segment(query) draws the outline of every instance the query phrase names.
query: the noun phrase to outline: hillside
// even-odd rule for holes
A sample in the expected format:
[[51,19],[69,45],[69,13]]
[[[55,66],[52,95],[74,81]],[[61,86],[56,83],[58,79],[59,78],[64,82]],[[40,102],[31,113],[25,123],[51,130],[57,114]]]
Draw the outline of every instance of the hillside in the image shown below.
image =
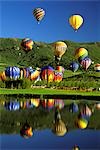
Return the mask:
[[[21,66],[26,66],[41,67],[45,65],[50,65],[55,66],[54,56],[52,47],[52,43],[48,43],[38,42],[34,41],[34,45],[32,50],[30,52],[26,53],[22,48],[20,45],[22,39],[10,38],[0,38],[0,70],[3,70],[5,67],[10,65],[13,66],[15,65],[20,67]],[[74,60],[75,60],[74,53],[76,48],[83,47],[87,49],[89,53],[89,57],[91,58],[94,63],[100,63],[100,52],[99,54],[100,48],[100,42],[90,43],[77,43],[70,41],[63,41],[68,45],[68,49],[66,52],[63,56],[60,62],[60,65],[67,69],[70,63]]]

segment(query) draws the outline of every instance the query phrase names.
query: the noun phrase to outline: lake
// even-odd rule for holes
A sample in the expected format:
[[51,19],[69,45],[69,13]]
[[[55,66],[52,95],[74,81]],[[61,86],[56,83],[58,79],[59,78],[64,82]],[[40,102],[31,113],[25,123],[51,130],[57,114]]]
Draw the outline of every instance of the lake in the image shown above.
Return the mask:
[[[77,145],[80,149],[81,150],[99,150],[100,148],[100,113],[99,102],[95,100],[82,99],[80,100],[74,99],[76,100],[70,99],[59,99],[61,98],[53,99],[48,99],[40,100],[39,98],[29,97],[8,96],[6,95],[7,96],[0,97],[0,111],[1,115],[0,126],[0,134],[1,150],[23,150],[21,149],[30,150],[57,150],[72,150],[75,145]],[[28,137],[24,137],[26,136],[26,128],[31,130],[32,134],[28,133]],[[65,134],[61,135],[60,135],[62,131]],[[64,132],[64,127],[65,129],[66,127],[66,132]],[[62,121],[62,123],[61,124],[58,122]],[[58,131],[54,132],[54,129]],[[57,134],[59,130],[60,134]],[[25,129],[25,132],[22,130]]]

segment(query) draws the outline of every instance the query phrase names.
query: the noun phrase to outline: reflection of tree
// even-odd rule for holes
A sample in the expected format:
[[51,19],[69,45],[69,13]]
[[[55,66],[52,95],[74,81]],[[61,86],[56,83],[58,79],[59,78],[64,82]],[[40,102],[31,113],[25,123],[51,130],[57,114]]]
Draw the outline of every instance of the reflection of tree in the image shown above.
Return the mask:
[[[41,107],[37,108],[33,108],[27,109],[22,110],[10,111],[5,110],[5,109],[1,111],[0,129],[0,133],[20,133],[20,129],[23,124],[27,121],[30,125],[31,127],[32,125],[33,130],[41,130],[47,128],[52,128],[52,125],[54,117],[54,111],[53,109],[49,111],[44,109]],[[69,106],[67,106],[60,110],[61,116],[63,119],[64,123],[68,125],[68,130],[76,129],[77,127],[75,125],[75,119],[77,118],[78,112],[77,113],[73,113],[69,112]],[[95,110],[93,114],[90,118],[90,119],[89,123],[88,128],[91,128],[100,129],[100,120],[99,122],[100,111],[96,110]]]

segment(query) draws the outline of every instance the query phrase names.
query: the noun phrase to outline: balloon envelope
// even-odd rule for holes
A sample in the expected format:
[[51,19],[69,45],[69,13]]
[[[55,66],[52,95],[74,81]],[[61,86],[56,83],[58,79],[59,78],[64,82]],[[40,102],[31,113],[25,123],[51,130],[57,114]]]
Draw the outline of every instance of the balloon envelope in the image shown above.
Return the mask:
[[36,20],[39,22],[44,18],[45,14],[45,13],[44,9],[40,8],[36,8],[33,10],[33,14]]
[[55,72],[54,77],[54,81],[57,82],[61,82],[63,78],[63,74],[60,72]]
[[46,66],[41,69],[41,74],[40,75],[42,80],[47,80],[45,81],[52,82],[54,79],[54,69],[50,66]]
[[72,27],[74,30],[78,30],[81,26],[83,23],[83,17],[80,15],[72,15],[69,19],[69,23]]
[[33,41],[29,38],[24,38],[21,43],[21,45],[24,51],[28,52],[28,51],[32,50],[33,46]]
[[81,59],[84,59],[87,55],[88,57],[88,51],[84,48],[79,48],[75,50],[75,56],[78,60],[81,56]]
[[80,64],[81,64],[84,69],[87,70],[91,64],[92,62],[90,58],[87,57],[83,59]]
[[79,66],[79,64],[75,62],[72,62],[70,65],[70,69],[74,72],[76,72],[78,70]]
[[62,59],[61,58],[64,54],[66,52],[67,46],[65,42],[59,41],[53,44],[54,50],[54,54],[58,59]]
[[20,69],[17,67],[7,67],[5,71],[5,75],[11,79],[14,79],[15,80],[19,78],[20,76]]
[[96,72],[100,72],[100,64],[95,64],[94,69]]

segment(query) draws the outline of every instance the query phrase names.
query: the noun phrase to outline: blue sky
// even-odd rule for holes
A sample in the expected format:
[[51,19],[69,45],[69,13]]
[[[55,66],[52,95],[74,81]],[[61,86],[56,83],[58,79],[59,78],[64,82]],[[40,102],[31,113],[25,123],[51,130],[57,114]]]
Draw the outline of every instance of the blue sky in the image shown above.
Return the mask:
[[[8,37],[13,38],[23,38],[28,37],[35,41],[50,42],[54,42],[58,40],[69,40],[77,42],[91,42],[100,41],[100,1],[98,0],[93,1],[93,0],[84,1],[80,0],[80,1],[73,0],[67,1],[69,0],[58,0],[60,1],[54,0],[4,0],[0,0],[1,5],[0,28],[0,37],[4,37],[4,38]],[[79,14],[84,17],[84,22],[80,29],[76,33],[73,29],[69,24],[68,20],[69,18],[72,14]],[[38,8],[36,7],[40,7],[45,10],[46,14],[43,20],[38,24],[32,13],[33,9]]]

